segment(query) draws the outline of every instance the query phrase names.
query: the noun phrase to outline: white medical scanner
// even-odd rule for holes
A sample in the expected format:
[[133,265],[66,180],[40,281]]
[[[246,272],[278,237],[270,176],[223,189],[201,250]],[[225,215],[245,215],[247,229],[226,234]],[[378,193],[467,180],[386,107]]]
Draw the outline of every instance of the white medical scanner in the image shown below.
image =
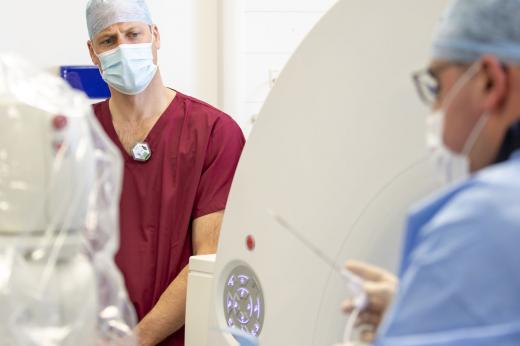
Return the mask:
[[117,228],[121,163],[117,153],[93,118],[90,105],[82,95],[73,91],[62,80],[36,70],[16,57],[0,54],[0,330],[0,346],[24,345],[90,346],[128,334],[129,327],[125,322],[126,292],[122,288],[122,281],[112,261],[118,243]]
[[[0,329],[0,345],[87,345],[96,341],[96,289],[94,272],[86,258],[80,253],[81,243],[81,231],[88,207],[88,192],[92,189],[95,171],[90,158],[91,152],[84,151],[85,159],[77,159],[75,155],[81,148],[63,148],[63,146],[84,145],[86,150],[89,146],[88,124],[79,116],[65,116],[44,107],[26,102],[15,96],[9,97],[4,93],[0,101],[0,115],[2,122],[0,129],[0,303],[2,310]],[[69,327],[65,321],[73,321],[78,319],[84,323],[81,328]]]
[[[420,104],[410,77],[412,72],[428,64],[430,43],[435,24],[447,2],[438,0],[416,1],[340,0],[322,19],[300,46],[284,70],[267,100],[243,153],[229,199],[215,264],[209,265],[207,259],[192,258],[189,287],[186,331],[188,346],[202,345],[221,346],[238,344],[232,336],[221,331],[228,327],[238,328],[259,336],[260,344],[269,346],[288,345],[308,346],[331,345],[341,341],[346,318],[340,310],[340,302],[349,296],[345,283],[339,274],[276,219],[282,219],[321,252],[341,266],[347,259],[359,259],[395,271],[398,264],[405,218],[411,205],[438,187],[429,163],[425,146],[425,120],[429,111]],[[212,301],[208,311],[206,301]]]

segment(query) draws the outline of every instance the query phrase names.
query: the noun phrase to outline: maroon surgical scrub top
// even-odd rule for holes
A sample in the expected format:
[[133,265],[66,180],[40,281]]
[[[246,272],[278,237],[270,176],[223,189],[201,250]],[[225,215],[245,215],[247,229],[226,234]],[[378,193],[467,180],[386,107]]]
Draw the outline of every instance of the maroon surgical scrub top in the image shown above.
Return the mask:
[[[120,142],[113,125],[108,100],[94,105],[94,111],[103,128],[120,150],[124,158],[124,175],[120,206],[120,248],[116,256],[116,262],[123,274],[128,292],[140,320],[153,308],[165,290],[187,264],[192,253],[191,223],[196,218],[225,209],[226,203],[234,174],[245,141],[240,128],[230,117],[209,105],[178,92],[174,99],[153,127],[145,141],[151,147],[152,155],[148,162],[137,162],[127,153]],[[177,346],[184,345],[184,329],[180,329],[160,345]]]

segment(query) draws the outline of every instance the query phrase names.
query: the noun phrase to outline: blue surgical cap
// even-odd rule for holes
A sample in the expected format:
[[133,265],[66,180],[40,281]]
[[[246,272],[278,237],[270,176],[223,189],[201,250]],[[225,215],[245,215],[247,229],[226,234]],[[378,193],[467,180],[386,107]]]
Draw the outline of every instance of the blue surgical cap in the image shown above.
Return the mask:
[[127,22],[142,22],[149,25],[153,24],[150,12],[144,0],[89,0],[86,10],[86,17],[88,30],[90,38],[93,39],[95,35],[110,26],[116,23]]
[[520,63],[520,0],[453,0],[442,17],[433,41],[432,52],[433,59],[466,62],[472,62],[478,60],[483,54],[491,54],[496,56],[502,61],[512,63]]

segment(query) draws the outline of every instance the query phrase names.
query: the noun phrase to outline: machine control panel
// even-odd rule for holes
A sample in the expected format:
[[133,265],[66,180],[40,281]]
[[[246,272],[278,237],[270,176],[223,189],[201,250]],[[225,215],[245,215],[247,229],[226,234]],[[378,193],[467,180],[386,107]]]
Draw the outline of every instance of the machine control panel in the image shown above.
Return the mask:
[[224,295],[223,299],[225,320],[228,327],[240,329],[254,336],[258,336],[262,330],[264,319],[264,300],[261,288],[260,283],[252,269],[245,265],[241,264],[233,269],[226,279],[224,290]]

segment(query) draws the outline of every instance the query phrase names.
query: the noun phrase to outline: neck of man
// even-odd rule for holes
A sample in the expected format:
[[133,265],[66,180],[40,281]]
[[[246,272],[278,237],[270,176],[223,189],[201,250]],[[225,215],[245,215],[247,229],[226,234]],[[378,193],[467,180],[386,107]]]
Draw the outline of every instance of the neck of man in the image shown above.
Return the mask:
[[126,95],[110,87],[112,97],[109,99],[109,105],[112,116],[114,122],[121,123],[131,123],[138,124],[151,118],[158,118],[166,109],[175,97],[176,92],[165,87],[162,80],[159,69],[147,88],[139,94],[135,95]]
[[497,124],[491,120],[487,126],[487,131],[483,131],[480,140],[477,141],[470,155],[470,171],[473,173],[492,165],[496,162],[501,146],[506,135],[507,129],[501,124]]

